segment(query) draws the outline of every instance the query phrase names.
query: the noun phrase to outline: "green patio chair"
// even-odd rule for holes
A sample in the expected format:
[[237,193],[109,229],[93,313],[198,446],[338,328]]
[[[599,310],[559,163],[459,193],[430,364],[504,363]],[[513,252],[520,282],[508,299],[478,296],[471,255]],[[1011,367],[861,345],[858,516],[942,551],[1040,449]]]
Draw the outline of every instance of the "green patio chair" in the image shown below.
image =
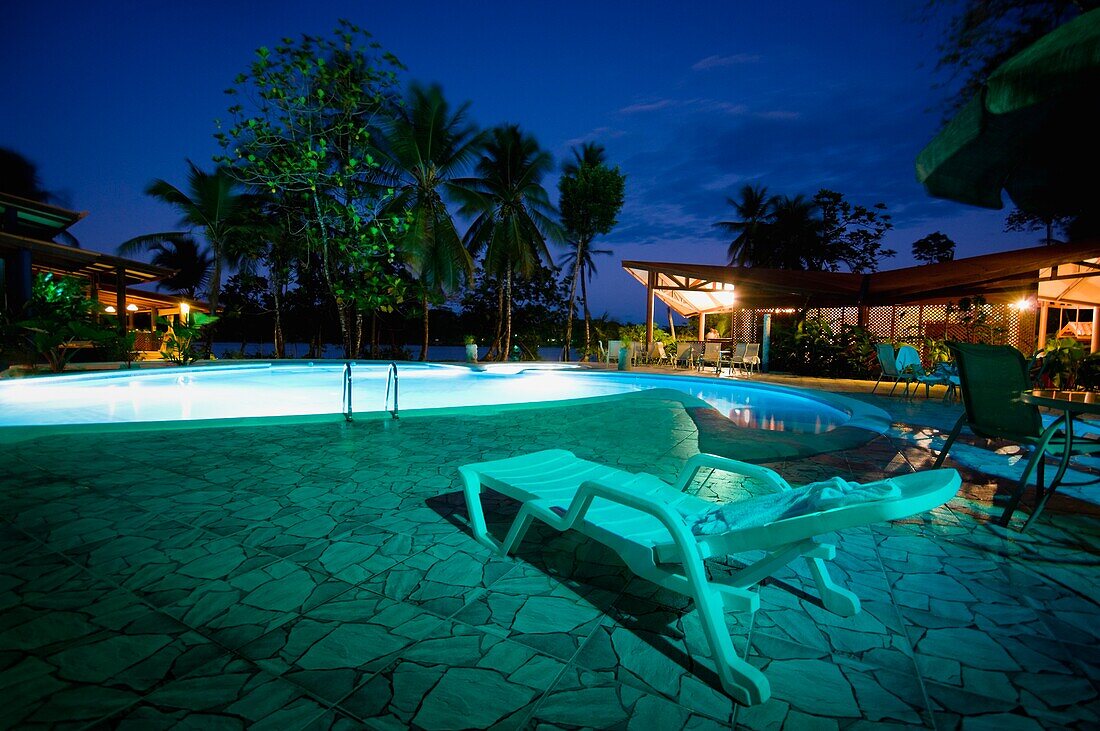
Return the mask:
[[[1020,351],[1010,346],[979,345],[953,342],[948,344],[957,365],[964,410],[949,435],[934,465],[940,468],[964,426],[981,438],[1013,441],[1031,448],[1032,453],[999,521],[1004,526],[1008,525],[1024,494],[1032,472],[1036,472],[1036,505],[1021,530],[1026,530],[1039,515],[1056,488],[1062,483],[1071,455],[1095,454],[1100,451],[1100,444],[1077,440],[1071,442],[1071,450],[1065,450],[1064,415],[1060,416],[1045,428],[1038,408],[1018,399],[1022,393],[1032,388],[1028,362]],[[1049,486],[1045,485],[1045,456],[1049,453],[1060,457],[1058,468]]]
[[[459,467],[472,533],[482,544],[506,554],[517,548],[535,517],[559,531],[574,529],[614,550],[635,574],[694,601],[723,687],[730,696],[744,704],[764,703],[770,696],[770,685],[762,672],[737,655],[723,616],[726,610],[755,612],[760,600],[753,587],[797,558],[805,558],[825,609],[850,618],[861,610],[858,597],[833,582],[823,561],[835,557],[835,548],[818,537],[836,531],[910,516],[940,506],[956,494],[961,480],[954,470],[925,471],[861,485],[836,479],[793,489],[772,469],[703,453],[690,458],[672,485],[650,474],[630,472],[584,460],[565,450],[549,450]],[[765,486],[769,493],[722,504],[684,492],[700,468],[718,469],[752,478]],[[488,488],[520,502],[521,508],[502,543],[488,533],[481,501],[482,488]],[[708,577],[705,559],[761,551],[765,555],[729,577]]]
[[896,357],[893,345],[889,343],[880,343],[876,345],[876,354],[881,370],[880,374],[873,388],[871,393],[874,394],[879,384],[886,378],[894,381],[889,395],[892,395],[899,381],[900,373],[897,366]]

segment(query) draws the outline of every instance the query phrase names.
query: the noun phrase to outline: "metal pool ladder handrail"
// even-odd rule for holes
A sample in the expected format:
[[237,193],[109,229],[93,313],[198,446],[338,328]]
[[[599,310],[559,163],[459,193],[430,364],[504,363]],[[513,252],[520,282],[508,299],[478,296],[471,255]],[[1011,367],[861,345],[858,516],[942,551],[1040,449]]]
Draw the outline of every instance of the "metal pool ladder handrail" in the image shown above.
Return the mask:
[[387,378],[386,397],[385,404],[387,407],[389,403],[390,381],[392,378],[393,386],[393,407],[391,414],[393,420],[397,420],[399,417],[398,413],[399,409],[398,400],[398,368],[396,362],[391,361]]
[[344,417],[347,422],[352,422],[352,363],[348,360],[345,364],[343,372],[343,394],[342,398],[344,409]]

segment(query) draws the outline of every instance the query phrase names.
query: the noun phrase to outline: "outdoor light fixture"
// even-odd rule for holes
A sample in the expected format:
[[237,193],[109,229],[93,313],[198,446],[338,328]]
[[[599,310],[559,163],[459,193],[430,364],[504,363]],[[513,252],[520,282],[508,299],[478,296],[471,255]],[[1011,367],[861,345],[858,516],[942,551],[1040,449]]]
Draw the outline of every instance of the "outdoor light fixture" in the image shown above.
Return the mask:
[[117,312],[116,308],[115,307],[111,305],[107,305],[105,308],[105,312],[111,314],[113,314]]
[[137,312],[139,307],[135,304],[131,303],[126,306],[126,310],[130,312]]
[[1012,304],[1015,309],[1022,311],[1031,309],[1033,305],[1032,301],[1028,298],[1023,298]]
[[185,302],[181,302],[179,308],[182,319],[186,322],[190,309],[189,304]]

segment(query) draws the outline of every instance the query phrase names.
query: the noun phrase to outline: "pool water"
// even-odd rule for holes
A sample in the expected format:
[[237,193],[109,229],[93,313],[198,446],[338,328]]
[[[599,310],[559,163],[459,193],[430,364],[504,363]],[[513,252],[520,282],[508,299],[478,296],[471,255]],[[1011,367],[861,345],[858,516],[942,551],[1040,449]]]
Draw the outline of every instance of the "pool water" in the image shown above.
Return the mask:
[[[341,363],[267,364],[263,363],[70,375],[0,381],[0,426],[151,422],[342,413],[343,409],[344,367]],[[801,390],[738,381],[600,371],[547,364],[502,364],[481,370],[452,365],[405,363],[399,365],[400,410],[532,403],[607,396],[657,388],[674,389],[703,400],[741,427],[803,433],[822,433],[849,421],[850,413]],[[385,411],[392,407],[388,364],[362,363],[352,366],[353,409],[357,413]]]

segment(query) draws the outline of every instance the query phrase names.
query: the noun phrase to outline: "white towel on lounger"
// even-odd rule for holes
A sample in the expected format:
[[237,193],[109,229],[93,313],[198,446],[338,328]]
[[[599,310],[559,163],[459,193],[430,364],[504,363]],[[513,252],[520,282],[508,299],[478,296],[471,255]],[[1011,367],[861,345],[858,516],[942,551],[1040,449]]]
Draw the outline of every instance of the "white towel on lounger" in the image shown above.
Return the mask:
[[890,479],[863,484],[845,481],[837,476],[828,480],[809,484],[799,488],[756,496],[719,505],[700,515],[684,516],[694,520],[691,527],[694,535],[712,535],[764,525],[782,520],[856,504],[899,497],[901,491]]

